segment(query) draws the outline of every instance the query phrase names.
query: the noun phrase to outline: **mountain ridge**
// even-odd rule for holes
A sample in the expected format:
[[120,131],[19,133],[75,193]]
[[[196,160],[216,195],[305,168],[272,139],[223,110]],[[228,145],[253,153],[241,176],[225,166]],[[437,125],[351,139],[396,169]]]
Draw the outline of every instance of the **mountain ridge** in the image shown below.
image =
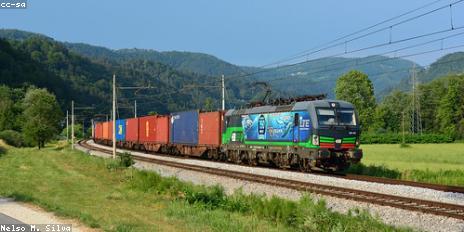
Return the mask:
[[[425,82],[446,74],[443,70],[437,71],[442,65],[435,65],[441,58],[425,69],[410,60],[375,55],[371,56],[354,58],[336,57],[322,58],[311,60],[300,65],[277,69],[241,66],[235,65],[208,54],[182,51],[158,51],[151,49],[130,48],[126,49],[114,49],[82,43],[60,42],[41,34],[16,30],[0,29],[0,37],[17,40],[24,40],[31,37],[38,36],[45,39],[60,43],[72,52],[104,65],[112,65],[123,62],[132,62],[138,60],[143,60],[163,64],[181,72],[193,75],[197,74],[207,79],[213,80],[223,74],[229,79],[229,83],[242,79],[250,88],[254,81],[266,81],[278,92],[288,95],[300,95],[326,93],[329,97],[334,98],[333,88],[339,76],[353,69],[361,71],[367,74],[373,83],[377,99],[381,99],[394,89],[405,89],[411,74],[410,70],[415,66],[419,71],[418,76],[423,76],[423,81]],[[454,71],[464,70],[464,63],[457,62],[447,69]],[[238,78],[254,72],[259,73],[249,77]],[[452,56],[461,56],[461,54],[448,54]]]

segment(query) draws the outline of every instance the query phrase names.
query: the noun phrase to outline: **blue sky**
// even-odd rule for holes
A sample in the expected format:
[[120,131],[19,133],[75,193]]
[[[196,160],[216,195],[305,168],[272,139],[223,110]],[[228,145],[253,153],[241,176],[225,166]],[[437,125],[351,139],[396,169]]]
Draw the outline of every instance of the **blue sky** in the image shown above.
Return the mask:
[[[332,0],[317,1],[299,0],[286,1],[268,0],[231,0],[227,1],[211,0],[142,0],[138,1],[102,0],[28,0],[28,10],[0,10],[0,27],[18,29],[41,33],[52,37],[59,41],[82,42],[116,49],[125,48],[144,48],[162,51],[178,50],[208,53],[235,64],[260,66],[278,60],[329,41],[346,34],[423,5],[434,0],[388,0],[383,1],[355,0],[348,1]],[[392,39],[394,40],[444,29],[450,27],[449,8],[392,29]],[[388,41],[390,36],[388,30],[347,44],[347,50],[355,49]],[[411,42],[349,55],[358,56],[377,54],[404,46],[445,36],[442,34]],[[428,64],[445,53],[464,49],[459,48],[453,50],[410,57],[421,64]],[[452,7],[455,27],[464,25],[464,3]],[[305,57],[309,59],[332,55],[344,50],[343,46]],[[458,45],[464,40],[464,35],[443,42],[444,47]],[[417,48],[417,52],[438,48],[442,44],[437,42],[428,46]],[[422,12],[453,2],[449,0],[441,0]],[[414,53],[414,50],[409,50],[397,56]]]

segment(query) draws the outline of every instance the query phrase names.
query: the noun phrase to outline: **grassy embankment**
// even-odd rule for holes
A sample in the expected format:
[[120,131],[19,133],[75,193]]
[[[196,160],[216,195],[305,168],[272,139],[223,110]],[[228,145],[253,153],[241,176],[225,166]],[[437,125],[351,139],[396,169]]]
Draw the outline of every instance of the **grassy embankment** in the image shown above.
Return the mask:
[[64,146],[54,145],[42,150],[27,148],[23,149],[9,148],[7,152],[0,156],[0,195],[34,203],[60,215],[78,219],[89,226],[111,231],[257,231],[393,231],[400,230],[385,225],[363,212],[353,211],[350,216],[331,212],[325,208],[324,202],[315,203],[307,196],[297,202],[274,198],[265,198],[261,196],[248,196],[238,192],[231,196],[226,196],[221,188],[196,186],[171,178],[164,178],[154,173],[141,171],[129,168],[115,168],[114,161],[86,155],[80,152],[70,150]]
[[410,180],[440,184],[464,186],[464,143],[451,143],[449,144],[412,144],[407,147],[400,147],[400,145],[390,144],[362,145],[364,156],[360,165],[356,165],[349,170],[350,172],[392,178]]

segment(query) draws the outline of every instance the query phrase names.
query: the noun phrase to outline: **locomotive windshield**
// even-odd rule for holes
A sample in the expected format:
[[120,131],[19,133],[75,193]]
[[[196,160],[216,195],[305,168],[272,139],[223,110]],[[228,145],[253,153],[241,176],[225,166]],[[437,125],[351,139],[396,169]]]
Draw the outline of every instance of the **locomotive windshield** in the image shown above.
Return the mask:
[[319,108],[318,110],[317,108],[317,113],[318,121],[319,125],[342,125],[355,126],[356,124],[356,120],[354,111],[350,109],[340,109],[336,111],[333,109]]
[[318,121],[319,125],[336,125],[336,121],[335,112],[333,109],[317,109]]
[[353,110],[352,110],[343,109],[338,111],[339,115],[339,124],[342,125],[352,125],[352,126],[356,125],[355,115]]

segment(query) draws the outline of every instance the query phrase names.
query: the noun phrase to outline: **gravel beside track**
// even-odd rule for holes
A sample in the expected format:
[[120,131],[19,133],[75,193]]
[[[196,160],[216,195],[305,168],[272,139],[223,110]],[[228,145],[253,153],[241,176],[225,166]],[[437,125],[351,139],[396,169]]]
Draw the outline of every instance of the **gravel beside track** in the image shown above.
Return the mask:
[[[339,178],[302,173],[288,172],[280,170],[241,166],[198,160],[173,158],[160,156],[155,156],[159,159],[186,163],[250,173],[317,183],[326,184],[348,188],[359,189],[387,194],[416,198],[419,196],[426,200],[441,201],[440,197],[445,197],[445,202],[454,203],[458,202],[462,204],[462,194],[456,194],[426,189],[412,187],[393,185],[389,185],[349,180]],[[326,199],[328,207],[339,212],[346,212],[350,209],[357,207],[366,209],[373,214],[379,216],[381,220],[389,224],[400,226],[410,226],[421,230],[432,231],[464,231],[464,221],[450,218],[419,213],[404,210],[395,208],[370,204],[324,196],[322,197]],[[181,179],[195,183],[208,185],[221,184],[229,194],[238,188],[242,188],[245,193],[263,193],[269,196],[274,195],[286,198],[293,199],[299,198],[301,193],[295,190],[255,183],[202,173],[174,168],[151,163],[138,161],[135,167],[150,170],[154,170],[165,176],[176,176]],[[131,152],[134,154],[144,156],[153,157],[153,155],[149,155],[138,152]],[[90,141],[89,144],[108,149],[108,147],[93,144]],[[409,194],[411,190],[417,192],[414,194]],[[391,191],[393,187],[395,191]]]
[[[130,151],[133,154],[141,156],[176,162],[224,169],[255,174],[266,175],[274,177],[289,179],[318,184],[329,185],[339,187],[357,189],[373,192],[404,197],[454,204],[464,205],[464,194],[460,193],[446,192],[416,187],[407,186],[376,183],[354,180],[349,180],[332,176],[316,175],[310,173],[290,172],[284,170],[244,166],[225,163],[213,162],[205,160],[174,158],[165,156],[146,154],[146,153]],[[89,141],[88,144],[94,146],[106,149],[110,149],[108,147],[93,143],[93,141]],[[124,150],[118,149],[118,152]]]

